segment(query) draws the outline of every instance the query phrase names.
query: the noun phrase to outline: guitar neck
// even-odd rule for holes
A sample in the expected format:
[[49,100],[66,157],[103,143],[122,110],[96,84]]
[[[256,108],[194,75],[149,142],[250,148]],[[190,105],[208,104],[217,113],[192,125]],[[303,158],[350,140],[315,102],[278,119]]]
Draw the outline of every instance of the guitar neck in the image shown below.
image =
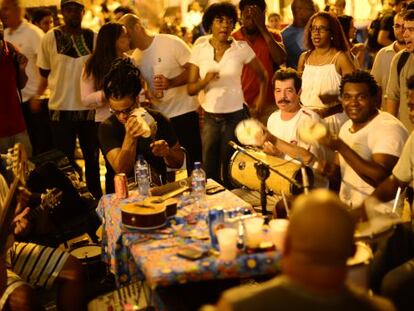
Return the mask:
[[174,197],[190,189],[189,188],[188,186],[184,186],[180,188],[169,193],[165,194],[160,197],[162,202],[166,200]]
[[4,204],[3,209],[0,220],[0,254],[4,253],[7,242],[8,237],[11,232],[12,228],[12,224],[18,204],[17,203],[16,192],[20,182],[18,177],[15,177],[10,187]]

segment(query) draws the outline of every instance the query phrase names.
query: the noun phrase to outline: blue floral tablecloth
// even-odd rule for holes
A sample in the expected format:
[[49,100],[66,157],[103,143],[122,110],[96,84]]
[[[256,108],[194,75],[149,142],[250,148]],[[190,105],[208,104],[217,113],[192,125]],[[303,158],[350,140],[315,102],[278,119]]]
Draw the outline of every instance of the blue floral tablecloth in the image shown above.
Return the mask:
[[122,227],[121,214],[121,205],[141,200],[136,192],[131,192],[129,198],[122,200],[116,198],[114,194],[102,196],[97,209],[103,221],[103,233],[102,242],[104,260],[108,262],[116,277],[117,285],[121,286],[132,281],[145,279],[150,287],[165,286],[181,283],[218,279],[250,277],[277,273],[279,270],[278,263],[281,255],[275,251],[248,254],[240,250],[236,260],[229,262],[223,262],[213,255],[194,261],[182,258],[176,255],[178,248],[184,245],[193,244],[206,250],[210,249],[210,242],[208,238],[208,227],[206,221],[208,208],[215,205],[219,205],[226,209],[238,207],[251,207],[247,203],[228,190],[207,197],[201,205],[188,205],[178,210],[176,217],[170,220],[164,228],[150,231],[132,231]]

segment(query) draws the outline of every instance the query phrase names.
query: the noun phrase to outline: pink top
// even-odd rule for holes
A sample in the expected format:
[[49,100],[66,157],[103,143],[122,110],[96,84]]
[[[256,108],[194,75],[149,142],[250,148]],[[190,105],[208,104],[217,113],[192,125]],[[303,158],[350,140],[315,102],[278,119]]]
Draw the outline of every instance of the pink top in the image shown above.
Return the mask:
[[109,106],[104,100],[104,94],[103,90],[96,90],[95,87],[94,78],[91,76],[85,77],[84,72],[84,67],[81,76],[80,84],[81,100],[83,105],[91,109],[95,109],[96,111],[95,118],[95,122],[102,122],[112,115],[109,110]]

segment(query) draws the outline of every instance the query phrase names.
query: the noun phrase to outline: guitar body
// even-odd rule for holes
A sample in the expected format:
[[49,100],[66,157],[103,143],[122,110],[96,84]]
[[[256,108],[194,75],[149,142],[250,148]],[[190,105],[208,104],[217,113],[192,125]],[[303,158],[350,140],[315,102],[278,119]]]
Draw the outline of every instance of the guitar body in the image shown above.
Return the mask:
[[143,201],[122,205],[121,210],[122,222],[127,228],[146,230],[156,229],[165,226],[168,217],[172,217],[176,214],[178,201],[172,198],[165,200],[161,197],[153,196],[147,198]]

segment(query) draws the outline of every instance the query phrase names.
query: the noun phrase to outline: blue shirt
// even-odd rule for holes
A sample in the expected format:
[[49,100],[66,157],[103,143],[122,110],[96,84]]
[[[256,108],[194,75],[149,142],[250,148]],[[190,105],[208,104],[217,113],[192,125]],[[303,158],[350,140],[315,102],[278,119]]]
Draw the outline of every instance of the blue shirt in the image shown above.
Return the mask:
[[297,70],[298,61],[301,54],[304,50],[303,42],[304,32],[304,28],[299,28],[292,25],[288,25],[282,32],[283,43],[287,53],[287,67],[291,67]]

